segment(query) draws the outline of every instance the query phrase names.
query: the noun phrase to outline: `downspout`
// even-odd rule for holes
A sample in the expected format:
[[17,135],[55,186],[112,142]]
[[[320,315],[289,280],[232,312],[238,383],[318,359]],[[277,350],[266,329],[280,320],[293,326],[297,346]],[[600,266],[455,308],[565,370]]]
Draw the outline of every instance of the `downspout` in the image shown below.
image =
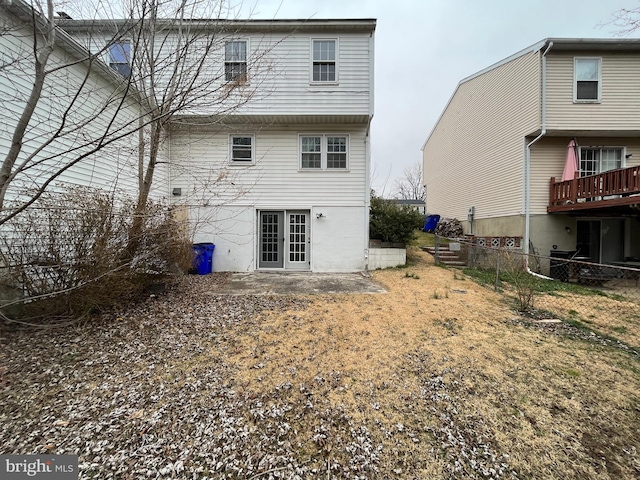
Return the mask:
[[365,193],[364,205],[365,207],[364,232],[365,250],[364,248],[365,271],[369,271],[369,230],[370,216],[371,182],[370,176],[371,170],[371,149],[370,138],[371,124],[374,113],[374,61],[375,57],[374,52],[374,32],[371,32],[369,42],[369,116],[367,124],[367,128],[365,138]]
[[370,131],[371,119],[370,117],[367,127],[365,138],[365,195],[364,204],[365,208],[364,231],[365,248],[364,252],[365,262],[365,271],[369,271],[369,236],[370,198],[371,194],[370,175],[371,149],[370,144]]
[[541,93],[541,125],[540,134],[525,146],[525,166],[524,170],[525,180],[524,190],[525,216],[525,234],[524,238],[525,268],[526,272],[538,277],[546,279],[551,279],[530,270],[529,264],[530,224],[530,173],[531,169],[530,164],[531,146],[540,140],[546,133],[546,55],[553,45],[553,41],[549,43],[542,55],[542,70]]

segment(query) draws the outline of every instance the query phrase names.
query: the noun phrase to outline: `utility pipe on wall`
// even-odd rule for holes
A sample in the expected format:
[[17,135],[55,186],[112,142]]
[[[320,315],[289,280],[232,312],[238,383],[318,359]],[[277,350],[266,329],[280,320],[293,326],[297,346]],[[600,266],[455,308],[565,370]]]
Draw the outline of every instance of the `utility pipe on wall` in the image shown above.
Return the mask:
[[546,55],[553,45],[553,41],[549,43],[542,55],[541,104],[541,127],[539,135],[526,145],[525,150],[524,181],[525,225],[524,247],[525,259],[525,268],[528,273],[547,279],[548,277],[541,275],[531,271],[529,265],[530,223],[530,176],[531,168],[530,164],[531,146],[540,140],[546,133]]

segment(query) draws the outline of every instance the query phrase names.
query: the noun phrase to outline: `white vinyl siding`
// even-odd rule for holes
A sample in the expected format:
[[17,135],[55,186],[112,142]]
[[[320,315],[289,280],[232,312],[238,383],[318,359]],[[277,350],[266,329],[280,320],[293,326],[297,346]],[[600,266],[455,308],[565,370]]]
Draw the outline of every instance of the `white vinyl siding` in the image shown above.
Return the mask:
[[[205,68],[208,75],[217,79],[207,90],[210,95],[200,92],[192,104],[192,113],[213,114],[221,112],[234,115],[263,115],[267,116],[298,115],[349,115],[368,116],[373,114],[373,49],[372,32],[359,32],[347,31],[336,33],[336,67],[336,76],[341,82],[310,82],[312,77],[312,39],[320,39],[315,35],[303,32],[245,33],[240,29],[228,37],[220,36],[220,47],[208,56]],[[238,85],[223,103],[212,101],[211,95],[226,95],[225,41],[235,40],[239,34],[247,43],[247,67],[250,83]],[[81,43],[95,49],[104,48],[108,34],[104,33],[98,38],[97,31],[90,35],[72,32]],[[109,60],[106,53],[105,62]],[[103,44],[99,43],[101,37]]]
[[[233,205],[261,205],[270,208],[307,208],[312,205],[353,206],[366,204],[366,151],[365,147],[366,125],[337,126],[331,125],[332,137],[349,136],[349,170],[300,170],[300,134],[298,128],[281,126],[263,127],[255,136],[255,153],[257,161],[254,167],[247,169],[226,169],[227,145],[228,135],[216,133],[206,128],[185,127],[172,130],[171,154],[174,163],[173,168],[172,186],[182,188],[183,195],[180,200],[192,205],[207,201],[211,203]],[[320,125],[311,126],[306,125],[304,132],[324,132],[327,127]],[[309,134],[305,136],[323,137],[324,133]]]
[[640,128],[640,53],[620,53],[602,54],[596,58],[601,58],[601,98],[599,103],[574,103],[574,56],[570,53],[554,53],[552,49],[547,57],[547,130],[579,131],[637,132]]
[[427,208],[430,213],[466,220],[469,207],[474,206],[476,219],[523,214],[524,136],[540,128],[540,54],[536,52],[524,55],[460,84],[425,145],[423,151],[425,181],[427,188]]
[[[47,77],[41,96],[24,138],[22,152],[18,160],[18,164],[35,152],[38,162],[18,175],[7,197],[11,199],[22,186],[32,188],[52,178],[64,165],[74,164],[56,176],[48,188],[53,189],[64,183],[113,189],[120,189],[134,194],[137,189],[137,154],[138,138],[136,132],[112,142],[95,154],[87,154],[105,133],[109,140],[134,131],[138,124],[139,107],[133,100],[125,102],[117,115],[119,85],[112,79],[107,79],[96,70],[85,80],[86,67],[79,63],[62,67],[75,61],[57,47],[50,57],[48,69],[52,71]],[[33,79],[32,63],[30,55],[32,36],[27,30],[17,30],[11,34],[0,36],[0,48],[4,58],[19,61],[4,67],[0,73],[0,104],[3,114],[3,127],[0,131],[0,150],[8,151],[13,131],[28,97]],[[160,183],[166,170],[166,165],[157,169]],[[62,126],[59,138],[51,140],[51,133]],[[77,93],[74,106],[69,109],[69,103]],[[161,188],[165,194],[169,187],[165,183]],[[81,83],[83,87],[78,93]]]

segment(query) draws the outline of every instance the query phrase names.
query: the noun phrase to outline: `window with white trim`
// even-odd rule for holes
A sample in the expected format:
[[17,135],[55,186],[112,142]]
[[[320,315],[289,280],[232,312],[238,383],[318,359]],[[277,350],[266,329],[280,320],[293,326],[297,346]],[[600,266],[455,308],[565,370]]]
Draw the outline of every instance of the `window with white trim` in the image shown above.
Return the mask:
[[348,135],[300,135],[300,168],[304,170],[310,169],[321,170],[346,170],[348,167],[348,149],[349,139]]
[[576,57],[574,60],[574,102],[599,102],[601,97],[601,58],[596,58]]
[[241,40],[233,40],[225,43],[225,80],[228,82],[234,81],[241,82],[247,82],[247,41]]
[[255,163],[255,139],[254,135],[230,135],[230,158],[232,163],[241,164],[251,164]]
[[122,40],[109,45],[109,66],[126,78],[129,78],[131,74],[131,67],[130,63],[131,57],[131,46],[129,40]]
[[337,80],[337,43],[336,39],[316,39],[312,41],[312,82],[321,82],[335,83]]
[[596,174],[611,170],[618,169],[623,167],[623,148],[580,147],[580,176],[582,177]]

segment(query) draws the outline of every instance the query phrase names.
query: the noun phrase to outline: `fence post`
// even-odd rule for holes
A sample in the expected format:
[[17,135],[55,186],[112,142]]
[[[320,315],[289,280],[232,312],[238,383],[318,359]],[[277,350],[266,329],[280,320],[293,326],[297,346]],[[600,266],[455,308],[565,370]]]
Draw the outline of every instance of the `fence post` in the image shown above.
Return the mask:
[[500,250],[499,248],[495,251],[497,252],[496,261],[496,275],[495,280],[494,291],[498,291],[499,280],[500,266]]
[[439,262],[439,237],[436,233],[435,238],[435,250],[434,259],[436,266]]

